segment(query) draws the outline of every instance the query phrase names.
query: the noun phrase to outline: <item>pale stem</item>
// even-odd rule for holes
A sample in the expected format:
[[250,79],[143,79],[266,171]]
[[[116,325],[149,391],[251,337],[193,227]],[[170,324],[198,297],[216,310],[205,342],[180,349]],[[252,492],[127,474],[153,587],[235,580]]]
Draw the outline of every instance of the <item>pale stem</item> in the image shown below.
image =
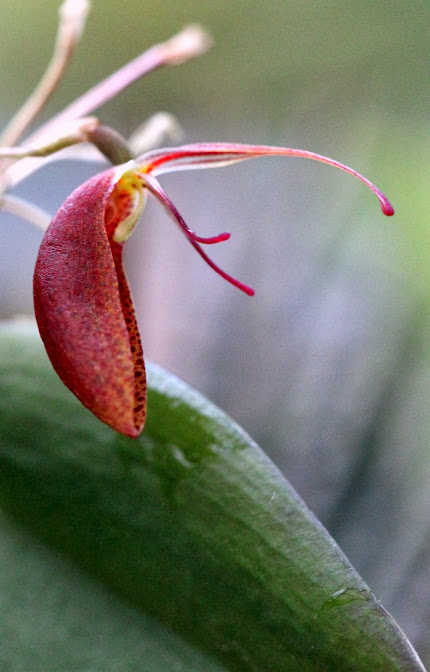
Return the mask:
[[[192,26],[185,29],[166,42],[156,45],[92,88],[41,127],[26,140],[29,145],[44,144],[45,139],[58,133],[58,126],[85,116],[118,94],[125,88],[141,77],[162,66],[174,66],[185,60],[199,56],[209,48],[211,41],[209,36],[202,27]],[[30,164],[24,159],[16,167],[7,162],[0,172],[4,174],[0,180],[0,192],[13,186],[39,168],[42,160],[32,159]]]
[[[0,159],[9,159],[9,166],[6,175],[8,182],[0,186],[7,187],[13,184],[14,169],[13,162],[19,162],[18,168],[21,178],[38,168],[30,163],[35,160],[52,156],[62,150],[68,149],[82,143],[90,143],[106,158],[114,165],[125,163],[133,158],[127,142],[118,132],[111,128],[101,124],[95,117],[88,117],[64,124],[62,129],[58,129],[59,136],[49,142],[31,147],[27,146],[0,148]],[[30,161],[23,161],[23,159],[30,159]],[[27,166],[29,171],[24,172]]]
[[159,67],[177,65],[185,61],[199,56],[210,47],[210,38],[204,29],[197,26],[192,26],[192,39],[190,39],[190,27],[186,28],[168,41],[154,46],[93,87],[51,119],[32,136],[31,140],[34,140],[60,123],[77,119],[89,114],[117,95],[134,82]]
[[[153,115],[133,133],[127,141],[120,139],[125,151],[120,157],[116,151],[115,156],[110,152],[108,158],[106,145],[102,147],[100,142],[96,143],[97,137],[106,127],[99,126],[99,133],[95,132],[88,140],[94,144],[72,144],[67,147],[57,147],[55,154],[44,153],[42,159],[34,157],[28,160],[17,158],[19,152],[8,153],[0,148],[0,157],[10,156],[15,158],[9,162],[7,173],[7,183],[0,180],[0,189],[6,187],[11,188],[44,165],[50,162],[60,159],[85,161],[98,163],[104,160],[116,164],[128,161],[133,156],[150,150],[162,144],[165,139],[175,140],[179,139],[182,129],[174,116],[164,112],[160,112]],[[26,156],[26,148],[18,148],[22,153]],[[44,147],[43,143],[37,147]],[[61,148],[61,155],[57,155]],[[57,128],[57,132],[63,130]],[[118,149],[118,141],[115,148]],[[115,134],[112,128],[111,133]]]
[[171,114],[167,112],[158,112],[151,116],[134,131],[128,138],[128,144],[134,156],[147,152],[157,147],[163,146],[167,140],[179,141],[183,135],[182,129],[177,119]]
[[44,231],[48,228],[51,220],[51,216],[38,207],[23,200],[15,196],[9,195],[3,195],[0,199],[0,208],[7,212],[27,221]]
[[[65,148],[84,142],[91,142],[98,147],[98,143],[93,138],[101,127],[98,120],[93,117],[88,117],[68,126],[68,131],[64,135],[60,135],[50,142],[32,147],[28,146],[10,147],[0,147],[0,159],[12,159],[16,160],[33,157],[45,157],[53,154]],[[115,134],[120,138],[119,134]]]
[[89,3],[85,0],[65,0],[59,10],[59,23],[56,42],[53,55],[44,74],[33,93],[16,114],[6,128],[0,138],[0,146],[14,146],[44,106],[57,87],[72,57],[83,31],[89,9]]

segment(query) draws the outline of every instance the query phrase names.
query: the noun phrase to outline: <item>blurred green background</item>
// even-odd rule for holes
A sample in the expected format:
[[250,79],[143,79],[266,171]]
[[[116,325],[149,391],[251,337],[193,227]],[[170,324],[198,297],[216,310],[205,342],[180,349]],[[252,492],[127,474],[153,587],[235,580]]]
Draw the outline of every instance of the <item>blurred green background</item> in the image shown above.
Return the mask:
[[[328,167],[294,159],[266,159],[220,170],[165,176],[162,183],[192,228],[204,235],[230,230],[233,239],[213,252],[218,264],[256,288],[256,296],[249,300],[208,270],[154,202],[149,204],[143,224],[127,245],[128,268],[147,356],[188,380],[239,421],[272,457],[336,539],[385,606],[396,617],[425,660],[430,658],[430,364],[429,355],[430,219],[427,178],[430,160],[428,111],[430,90],[428,67],[429,2],[344,1],[295,3],[288,0],[161,1],[126,3],[115,0],[95,0],[85,35],[66,80],[43,114],[44,119],[152,43],[165,39],[187,23],[200,21],[216,39],[211,53],[182,67],[151,74],[102,109],[98,115],[126,135],[158,109],[178,115],[187,141],[220,140],[285,145],[318,151],[355,167],[391,197],[397,212],[391,221],[382,217],[376,199],[361,183]],[[49,58],[55,34],[57,1],[5,0],[2,6],[0,77],[1,85],[0,120],[5,122],[28,95]],[[0,316],[32,312],[31,279],[40,234],[24,223],[3,216],[0,231]],[[53,213],[72,189],[95,171],[93,167],[62,163],[45,169],[15,190]]]

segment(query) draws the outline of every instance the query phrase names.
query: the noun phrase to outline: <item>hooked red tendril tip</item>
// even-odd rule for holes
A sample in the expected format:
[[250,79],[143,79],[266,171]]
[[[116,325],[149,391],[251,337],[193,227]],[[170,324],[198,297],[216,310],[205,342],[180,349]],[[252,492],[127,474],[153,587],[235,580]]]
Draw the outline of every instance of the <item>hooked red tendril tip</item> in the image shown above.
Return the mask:
[[226,241],[230,239],[231,235],[230,233],[224,232],[212,237],[203,237],[199,236],[193,232],[190,232],[189,237],[197,242],[204,244],[215,244]]
[[381,209],[384,215],[388,216],[392,216],[395,214],[395,210],[389,200],[384,197],[384,199],[381,203]]

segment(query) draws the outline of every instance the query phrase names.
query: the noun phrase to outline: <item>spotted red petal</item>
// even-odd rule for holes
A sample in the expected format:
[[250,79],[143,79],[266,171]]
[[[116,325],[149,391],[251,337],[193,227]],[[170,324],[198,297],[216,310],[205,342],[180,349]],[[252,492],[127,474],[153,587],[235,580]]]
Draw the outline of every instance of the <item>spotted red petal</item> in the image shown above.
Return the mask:
[[138,436],[143,428],[146,412],[146,381],[142,348],[130,291],[123,271],[121,257],[123,244],[113,241],[114,226],[113,213],[109,212],[111,196],[117,184],[116,169],[111,169],[92,178],[73,192],[63,205],[48,228],[40,248],[34,275],[34,305],[40,333],[49,357],[60,378],[79,400],[101,420],[117,431],[132,437]]

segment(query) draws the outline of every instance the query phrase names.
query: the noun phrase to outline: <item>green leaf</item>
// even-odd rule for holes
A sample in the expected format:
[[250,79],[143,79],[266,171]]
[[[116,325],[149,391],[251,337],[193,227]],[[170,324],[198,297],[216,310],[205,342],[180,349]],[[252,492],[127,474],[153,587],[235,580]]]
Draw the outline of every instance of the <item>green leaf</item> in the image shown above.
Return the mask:
[[[0,334],[0,502],[6,512],[49,545],[60,550],[115,592],[176,633],[179,637],[211,655],[230,670],[320,672],[328,670],[380,672],[425,670],[407,640],[336,545],[268,458],[229,418],[185,384],[157,367],[149,366],[149,404],[147,429],[137,441],[118,435],[92,417],[55,378],[33,325],[16,323],[2,326]],[[156,660],[143,663],[141,669],[153,672],[167,668]],[[119,667],[111,660],[110,669],[137,669]],[[210,669],[202,657],[201,670]],[[79,617],[84,623],[87,615],[84,609]],[[160,647],[164,647],[165,636],[159,636]],[[115,606],[109,619],[117,618]],[[148,628],[142,627],[143,641]],[[119,608],[118,621],[124,616]]]
[[0,669],[4,672],[120,672],[228,672],[223,667],[145,614],[139,612],[70,562],[61,554],[55,554],[26,531],[0,518]]

